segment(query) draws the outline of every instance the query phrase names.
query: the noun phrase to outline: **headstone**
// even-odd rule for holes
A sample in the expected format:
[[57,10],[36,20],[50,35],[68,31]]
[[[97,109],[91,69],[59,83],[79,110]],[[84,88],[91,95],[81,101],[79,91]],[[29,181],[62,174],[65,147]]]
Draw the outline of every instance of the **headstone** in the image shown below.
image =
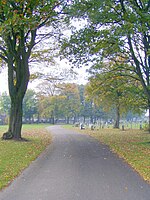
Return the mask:
[[80,128],[81,130],[86,128],[84,126],[82,122],[80,125]]

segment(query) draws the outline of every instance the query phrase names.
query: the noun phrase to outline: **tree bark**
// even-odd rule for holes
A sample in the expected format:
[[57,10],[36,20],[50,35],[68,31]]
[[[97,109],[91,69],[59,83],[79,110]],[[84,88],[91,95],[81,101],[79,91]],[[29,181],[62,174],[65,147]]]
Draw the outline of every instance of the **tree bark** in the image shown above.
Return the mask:
[[[28,61],[29,57],[26,52],[25,48],[23,48],[23,44],[19,46],[21,47],[16,52],[11,49],[12,48],[11,39],[10,42],[10,46],[8,42],[8,47],[10,47],[8,59],[8,80],[9,92],[11,101],[11,105],[9,123],[9,127],[7,132],[3,134],[3,139],[10,139],[21,140],[22,118],[23,113],[22,108],[23,99],[26,92],[29,80],[29,68]],[[16,53],[16,55],[13,54]]]
[[53,126],[55,123],[55,119],[54,115],[52,115],[51,119],[52,121]]
[[21,139],[21,135],[22,123],[22,103],[23,99],[21,98],[17,98],[19,99],[12,100],[11,103],[11,109],[10,114],[9,127],[8,132],[12,134],[12,138],[16,140],[17,140]]
[[67,115],[66,119],[66,123],[69,124],[69,121],[70,119]]
[[114,126],[114,128],[119,128],[120,126],[120,109],[119,104],[116,108],[116,118]]

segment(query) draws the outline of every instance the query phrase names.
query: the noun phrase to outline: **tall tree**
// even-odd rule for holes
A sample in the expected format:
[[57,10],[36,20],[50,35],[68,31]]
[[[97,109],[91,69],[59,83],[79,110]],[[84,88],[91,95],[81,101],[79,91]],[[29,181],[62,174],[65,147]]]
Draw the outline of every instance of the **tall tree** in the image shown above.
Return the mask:
[[[8,131],[3,135],[3,139],[12,139],[21,140],[22,116],[22,104],[24,96],[26,92],[29,80],[30,75],[29,68],[29,61],[33,48],[42,40],[47,37],[54,37],[55,34],[54,29],[56,30],[57,25],[56,25],[59,20],[64,8],[67,4],[67,1],[49,0],[42,0],[44,1],[36,0],[14,0],[0,0],[0,58],[6,62],[8,69],[8,78],[9,92],[11,100],[11,109],[10,114],[9,127]],[[45,25],[50,27],[48,31],[44,31],[46,30]]]
[[90,80],[89,84],[86,89],[87,89],[87,92],[88,96],[92,98],[96,103],[104,106],[102,107],[106,110],[114,109],[116,113],[114,128],[119,128],[120,120],[121,115],[130,111],[137,113],[141,113],[145,108],[146,110],[147,103],[146,105],[145,95],[143,95],[143,89],[141,86],[140,82],[132,78],[137,76],[136,75],[132,73],[132,77],[131,79],[128,75],[129,72],[126,70],[125,76],[122,76],[122,72],[123,70],[121,67],[121,74],[120,76],[120,72],[116,66],[117,65],[109,65],[105,63],[101,67],[96,66],[91,68],[90,70],[91,76],[89,79]]
[[37,115],[37,105],[38,103],[35,91],[30,89],[28,89],[23,100],[23,115],[25,122],[33,123],[32,122],[34,121],[34,117],[33,117],[36,113]]
[[[147,98],[148,109],[150,110],[150,16],[150,0],[110,0],[106,1],[88,0],[90,1],[82,0],[75,0],[74,3],[70,7],[70,12],[72,16],[71,20],[75,18],[83,19],[85,23],[83,28],[74,32],[70,39],[69,43],[64,43],[65,53],[70,59],[70,60],[78,64],[78,66],[89,61],[96,63],[102,60],[114,60],[117,56],[121,56],[126,63],[130,63],[131,68],[128,68],[128,70],[133,71],[137,74],[138,78],[142,84],[143,90]],[[149,127],[150,125],[150,116],[149,118]]]
[[76,122],[76,118],[79,113],[80,109],[80,97],[78,87],[76,84],[72,83],[65,83],[60,85],[61,91],[61,95],[65,97],[64,106],[64,114],[66,118],[66,122],[69,123],[69,121],[70,117],[74,117],[74,123]]
[[89,100],[86,99],[85,89],[85,85],[80,85],[78,86],[80,97],[80,117],[83,117],[83,121],[85,124],[87,117],[89,122],[90,120],[90,123],[93,123],[93,119],[95,114],[94,109],[93,103],[91,99]]

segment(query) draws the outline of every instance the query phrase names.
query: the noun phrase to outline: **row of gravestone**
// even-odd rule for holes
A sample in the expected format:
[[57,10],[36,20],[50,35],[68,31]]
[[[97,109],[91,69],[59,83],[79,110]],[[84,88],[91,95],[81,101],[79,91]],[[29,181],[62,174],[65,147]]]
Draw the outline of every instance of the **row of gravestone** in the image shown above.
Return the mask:
[[[94,130],[96,127],[97,126],[93,124],[89,124],[89,126],[90,130]],[[79,126],[81,130],[85,129],[85,125],[82,123],[78,124],[78,128]],[[122,129],[124,132],[125,128],[124,125],[122,125]],[[140,131],[142,129],[142,125],[140,123]],[[103,126],[102,128],[104,128]],[[77,126],[76,125],[76,127],[77,127]]]

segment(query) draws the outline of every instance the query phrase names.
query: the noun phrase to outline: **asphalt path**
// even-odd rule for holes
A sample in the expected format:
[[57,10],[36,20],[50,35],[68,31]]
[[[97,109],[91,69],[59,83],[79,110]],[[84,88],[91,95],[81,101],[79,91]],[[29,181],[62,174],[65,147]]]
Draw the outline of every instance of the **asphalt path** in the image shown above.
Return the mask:
[[132,169],[121,159],[108,149],[109,148],[89,136],[80,134],[73,131],[64,129],[59,126],[52,126],[47,129],[53,134],[53,143],[47,148],[45,152],[40,155],[27,169],[6,188],[0,192],[0,200],[150,200],[150,185],[147,183]]

